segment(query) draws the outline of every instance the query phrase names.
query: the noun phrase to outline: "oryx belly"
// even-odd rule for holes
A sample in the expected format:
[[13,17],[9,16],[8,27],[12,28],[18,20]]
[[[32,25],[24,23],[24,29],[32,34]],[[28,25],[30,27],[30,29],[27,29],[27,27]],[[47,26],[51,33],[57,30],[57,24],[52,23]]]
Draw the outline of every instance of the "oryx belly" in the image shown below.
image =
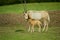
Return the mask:
[[39,13],[30,13],[30,17],[33,19],[41,19],[41,13],[37,12]]

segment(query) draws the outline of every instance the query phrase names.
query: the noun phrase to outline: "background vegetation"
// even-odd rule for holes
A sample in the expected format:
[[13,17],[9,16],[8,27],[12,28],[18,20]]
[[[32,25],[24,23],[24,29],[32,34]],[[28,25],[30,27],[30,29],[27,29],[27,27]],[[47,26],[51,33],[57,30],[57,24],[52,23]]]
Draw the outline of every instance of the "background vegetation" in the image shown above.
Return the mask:
[[[48,11],[53,10],[51,11],[56,10],[60,10],[60,3],[58,2],[49,2],[45,3],[27,3],[26,6],[26,10],[47,10]],[[22,13],[23,13],[25,7],[24,4],[13,4],[15,5],[10,5],[0,6],[0,14],[10,13],[14,13],[18,14],[19,12],[19,14]]]
[[25,2],[28,3],[35,3],[46,2],[60,2],[60,0],[0,0],[0,5],[5,5],[14,4],[25,3]]

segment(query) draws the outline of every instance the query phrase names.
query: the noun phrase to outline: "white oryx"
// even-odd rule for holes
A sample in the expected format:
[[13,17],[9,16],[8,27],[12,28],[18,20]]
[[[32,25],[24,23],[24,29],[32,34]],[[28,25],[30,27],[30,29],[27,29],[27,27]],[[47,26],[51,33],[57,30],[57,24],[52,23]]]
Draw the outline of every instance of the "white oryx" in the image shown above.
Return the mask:
[[[50,21],[50,19],[49,15],[47,11],[40,11],[31,10],[27,11],[25,14],[24,12],[25,16],[24,14],[25,19],[30,19],[32,20],[31,23],[33,20],[34,18],[35,22],[37,20],[42,20],[44,24],[43,23],[44,26],[42,31],[45,31],[43,30],[47,31],[48,29],[48,25]],[[42,22],[40,21],[39,21],[40,23]],[[35,23],[34,21],[33,23]],[[28,21],[29,21],[30,20],[28,20]]]

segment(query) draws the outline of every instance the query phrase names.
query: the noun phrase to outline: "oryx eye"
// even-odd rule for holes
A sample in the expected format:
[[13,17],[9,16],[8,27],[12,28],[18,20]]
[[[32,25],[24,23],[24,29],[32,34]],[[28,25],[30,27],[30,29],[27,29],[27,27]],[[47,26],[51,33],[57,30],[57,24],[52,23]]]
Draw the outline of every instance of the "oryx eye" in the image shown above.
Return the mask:
[[22,15],[25,16],[25,14]]

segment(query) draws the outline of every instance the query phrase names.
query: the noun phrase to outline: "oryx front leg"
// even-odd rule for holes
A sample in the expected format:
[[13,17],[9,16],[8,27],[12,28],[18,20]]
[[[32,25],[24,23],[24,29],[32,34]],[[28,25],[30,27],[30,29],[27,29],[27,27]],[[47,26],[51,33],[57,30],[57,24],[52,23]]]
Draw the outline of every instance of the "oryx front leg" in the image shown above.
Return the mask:
[[30,30],[30,26],[29,24],[28,33]]

